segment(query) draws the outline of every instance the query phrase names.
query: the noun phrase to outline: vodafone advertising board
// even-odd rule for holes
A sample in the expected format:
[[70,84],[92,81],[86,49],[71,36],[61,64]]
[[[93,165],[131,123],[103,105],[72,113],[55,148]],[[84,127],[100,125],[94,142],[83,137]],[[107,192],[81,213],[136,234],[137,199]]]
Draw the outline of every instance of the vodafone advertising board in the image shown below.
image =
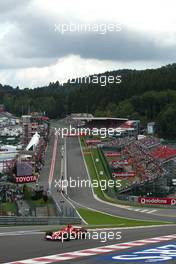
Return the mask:
[[160,205],[158,204],[165,205],[176,205],[176,199],[172,198],[164,198],[148,197],[139,197],[138,200],[139,203],[142,204],[153,204]]

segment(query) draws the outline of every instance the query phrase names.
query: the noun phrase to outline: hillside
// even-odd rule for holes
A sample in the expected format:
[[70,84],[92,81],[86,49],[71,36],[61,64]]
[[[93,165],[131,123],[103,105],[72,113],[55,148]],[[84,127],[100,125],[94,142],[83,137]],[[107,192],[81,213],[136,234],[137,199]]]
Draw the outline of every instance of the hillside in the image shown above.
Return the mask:
[[30,107],[30,111],[45,111],[52,118],[57,118],[62,117],[71,112],[90,112],[97,116],[116,116],[127,117],[135,119],[141,119],[142,123],[145,124],[149,121],[156,121],[158,125],[158,132],[161,137],[173,139],[176,138],[176,107],[176,64],[172,64],[157,69],[145,70],[123,70],[108,72],[98,75],[99,77],[104,76],[113,76],[122,75],[122,81],[120,84],[110,83],[103,87],[100,83],[80,84],[76,80],[74,85],[68,82],[61,86],[59,82],[51,83],[47,86],[33,89],[27,89],[21,90],[17,87],[15,89],[7,85],[6,86],[0,85],[0,103],[5,105],[7,110],[16,114],[17,116],[27,112]]

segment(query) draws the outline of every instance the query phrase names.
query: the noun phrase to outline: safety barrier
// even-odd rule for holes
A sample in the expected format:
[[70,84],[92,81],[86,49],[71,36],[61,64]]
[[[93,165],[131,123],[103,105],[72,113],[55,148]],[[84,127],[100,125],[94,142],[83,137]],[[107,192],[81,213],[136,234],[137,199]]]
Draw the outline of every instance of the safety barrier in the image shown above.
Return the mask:
[[4,216],[0,216],[0,225],[56,225],[54,224],[58,225],[71,224],[81,224],[81,219],[77,217],[20,217]]

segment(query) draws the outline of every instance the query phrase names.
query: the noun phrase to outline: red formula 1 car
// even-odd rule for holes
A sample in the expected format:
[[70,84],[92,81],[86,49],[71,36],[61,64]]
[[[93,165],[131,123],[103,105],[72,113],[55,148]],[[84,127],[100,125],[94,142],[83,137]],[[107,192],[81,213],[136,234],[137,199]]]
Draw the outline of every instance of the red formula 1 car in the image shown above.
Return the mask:
[[46,240],[50,240],[55,241],[53,240],[68,241],[78,239],[85,239],[86,237],[87,230],[81,227],[74,227],[70,224],[66,226],[68,227],[64,227],[57,231],[50,231],[46,232],[45,237]]

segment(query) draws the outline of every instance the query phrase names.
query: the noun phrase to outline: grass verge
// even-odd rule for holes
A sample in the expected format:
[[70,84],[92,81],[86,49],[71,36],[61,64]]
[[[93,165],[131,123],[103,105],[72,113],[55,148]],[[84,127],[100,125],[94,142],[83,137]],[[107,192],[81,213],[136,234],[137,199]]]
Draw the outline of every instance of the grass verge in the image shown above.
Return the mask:
[[15,203],[11,202],[4,202],[6,203],[1,203],[0,206],[0,210],[4,211],[5,212],[12,212],[10,213],[16,214],[17,212],[17,208]]
[[99,227],[101,226],[107,227],[111,226],[118,227],[125,227],[140,226],[159,225],[165,224],[169,224],[169,222],[152,221],[140,220],[136,220],[125,218],[118,217],[114,216],[111,216],[107,214],[98,212],[91,210],[83,208],[79,208],[77,209],[82,218],[89,224],[87,225],[91,225]]

